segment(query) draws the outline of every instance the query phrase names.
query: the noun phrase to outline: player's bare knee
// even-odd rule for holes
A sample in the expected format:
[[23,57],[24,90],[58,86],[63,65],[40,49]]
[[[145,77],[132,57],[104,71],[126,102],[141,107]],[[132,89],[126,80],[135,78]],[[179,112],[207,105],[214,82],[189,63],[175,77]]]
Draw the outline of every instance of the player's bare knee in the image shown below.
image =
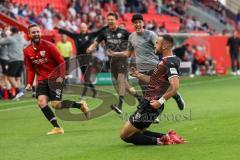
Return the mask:
[[53,101],[52,100],[51,105],[54,109],[59,109],[60,107],[60,101]]
[[126,138],[127,139],[129,136],[127,130],[123,128],[120,133],[120,137],[124,142]]
[[123,133],[125,132],[121,132],[120,135],[120,137],[123,141],[127,138],[126,134]]
[[44,99],[39,99],[38,98],[37,103],[40,108],[44,108],[47,104],[47,101]]

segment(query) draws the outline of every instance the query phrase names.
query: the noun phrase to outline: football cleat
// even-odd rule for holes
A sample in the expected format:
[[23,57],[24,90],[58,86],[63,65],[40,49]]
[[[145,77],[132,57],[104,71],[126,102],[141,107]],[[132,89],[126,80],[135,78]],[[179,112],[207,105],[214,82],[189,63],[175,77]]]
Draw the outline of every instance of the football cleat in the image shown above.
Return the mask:
[[164,135],[160,138],[157,139],[157,144],[162,145],[169,145],[174,144],[174,142],[167,133],[166,135]]
[[182,137],[177,135],[176,132],[177,131],[171,130],[167,133],[167,134],[170,138],[175,144],[181,144],[185,143],[185,141]]
[[153,124],[158,124],[160,121],[158,117],[154,119]]
[[86,118],[89,119],[90,118],[90,114],[88,105],[87,105],[86,101],[82,100],[79,102],[78,102],[81,106],[80,110],[84,113]]
[[61,128],[54,127],[51,131],[46,134],[48,135],[52,135],[59,134],[63,134],[64,132],[65,131]]
[[185,102],[182,97],[180,93],[177,92],[173,97],[175,100],[178,106],[179,110],[184,110],[185,108]]
[[24,94],[21,90],[12,100],[19,100],[23,95],[24,97]]

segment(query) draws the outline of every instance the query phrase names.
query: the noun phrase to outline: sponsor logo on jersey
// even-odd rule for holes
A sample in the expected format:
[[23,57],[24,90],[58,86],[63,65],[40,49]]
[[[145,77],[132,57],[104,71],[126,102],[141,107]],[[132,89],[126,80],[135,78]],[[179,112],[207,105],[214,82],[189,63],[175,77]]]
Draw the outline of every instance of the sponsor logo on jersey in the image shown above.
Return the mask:
[[117,37],[120,38],[122,37],[122,33],[117,33]]
[[46,51],[40,51],[40,55],[43,57],[45,57],[45,55]]
[[111,35],[109,34],[107,34],[107,39],[110,39],[111,37]]
[[177,70],[175,69],[177,68],[170,68],[170,73],[173,74],[178,74]]
[[42,58],[38,59],[34,59],[36,60],[32,59],[32,61],[33,63],[38,64],[43,64],[48,62],[47,58]]
[[58,96],[62,95],[61,94],[61,89],[56,89],[56,91],[55,91]]
[[137,119],[141,118],[141,114],[138,112],[137,112],[134,118],[137,120]]

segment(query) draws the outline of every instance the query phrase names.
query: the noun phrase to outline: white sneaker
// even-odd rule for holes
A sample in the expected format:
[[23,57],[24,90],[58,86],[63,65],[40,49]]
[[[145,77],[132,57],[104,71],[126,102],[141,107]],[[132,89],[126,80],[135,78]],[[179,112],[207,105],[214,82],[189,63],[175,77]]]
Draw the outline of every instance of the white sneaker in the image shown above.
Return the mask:
[[200,76],[201,74],[201,73],[198,69],[195,74],[195,75]]
[[24,94],[21,90],[13,99],[14,100],[19,100],[19,98],[22,98],[20,97],[24,96]]
[[208,75],[212,75],[212,74],[211,70],[208,70],[207,73]]
[[216,71],[214,69],[212,72],[212,75],[216,75]]
[[237,74],[237,72],[231,72],[231,75],[236,76]]
[[196,76],[194,74],[190,74],[190,78],[194,78]]
[[240,75],[240,70],[238,70],[237,73],[237,75]]

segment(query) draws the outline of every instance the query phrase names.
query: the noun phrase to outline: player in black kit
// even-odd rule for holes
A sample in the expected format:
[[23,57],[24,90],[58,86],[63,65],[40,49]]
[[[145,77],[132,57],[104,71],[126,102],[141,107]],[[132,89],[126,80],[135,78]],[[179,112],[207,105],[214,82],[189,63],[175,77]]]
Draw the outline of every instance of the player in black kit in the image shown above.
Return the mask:
[[[97,46],[97,45],[103,41],[105,42],[105,47],[107,52],[109,51],[119,52],[126,51],[127,49],[128,40],[129,34],[125,29],[122,29],[117,26],[117,21],[118,17],[116,13],[110,12],[107,16],[108,27],[99,34],[96,40],[87,50],[89,53],[95,50]],[[128,92],[136,97],[138,97],[138,96],[135,90],[132,86],[130,86],[127,80],[128,65],[128,61],[127,57],[113,57],[111,60],[111,72],[116,80],[117,80],[119,99],[118,105],[114,105],[110,106],[119,114],[123,113],[122,112],[122,104],[126,89]]]
[[77,51],[78,60],[81,71],[84,76],[84,88],[82,94],[81,92],[81,97],[86,95],[87,89],[89,88],[91,89],[93,93],[93,97],[95,97],[97,96],[97,92],[94,85],[92,83],[90,79],[91,72],[90,67],[92,67],[95,63],[96,65],[96,57],[94,60],[94,58],[91,54],[87,54],[86,51],[87,49],[98,35],[104,30],[108,27],[103,27],[103,28],[95,32],[91,32],[89,33],[87,32],[88,28],[86,24],[85,23],[81,23],[80,28],[80,33],[73,33],[66,30],[65,29],[57,28],[55,29],[58,29],[59,33],[64,34],[65,34],[74,40],[74,41]]

